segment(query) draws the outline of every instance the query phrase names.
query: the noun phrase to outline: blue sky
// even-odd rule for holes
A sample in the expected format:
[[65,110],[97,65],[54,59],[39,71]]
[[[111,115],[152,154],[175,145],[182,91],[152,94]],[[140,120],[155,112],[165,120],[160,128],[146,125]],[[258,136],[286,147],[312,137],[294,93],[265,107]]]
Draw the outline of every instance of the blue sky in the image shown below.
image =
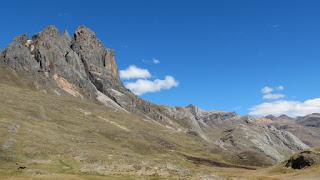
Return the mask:
[[[228,0],[195,1],[144,0],[128,1],[121,0],[107,1],[65,1],[57,0],[48,2],[38,1],[20,1],[13,0],[1,2],[0,10],[1,21],[0,36],[0,48],[7,46],[14,37],[23,33],[30,35],[40,31],[47,25],[54,24],[61,30],[67,29],[72,34],[78,25],[85,25],[91,28],[104,43],[108,47],[115,48],[118,66],[122,71],[132,65],[149,71],[152,76],[147,79],[152,82],[156,79],[163,80],[168,74],[180,83],[170,89],[152,93],[143,94],[142,97],[155,103],[171,105],[183,105],[194,104],[205,109],[219,109],[229,111],[236,111],[241,114],[248,114],[250,108],[269,108],[278,103],[279,108],[290,108],[273,114],[295,111],[300,111],[294,115],[300,115],[301,110],[296,109],[304,105],[306,100],[316,100],[311,107],[306,107],[310,111],[320,111],[319,101],[320,93],[320,20],[320,2],[315,0]],[[264,98],[261,89],[267,86],[273,90],[268,94],[282,94],[282,97],[272,99]],[[151,63],[154,59],[159,60],[159,64]],[[287,107],[284,103],[290,103],[294,108]]]

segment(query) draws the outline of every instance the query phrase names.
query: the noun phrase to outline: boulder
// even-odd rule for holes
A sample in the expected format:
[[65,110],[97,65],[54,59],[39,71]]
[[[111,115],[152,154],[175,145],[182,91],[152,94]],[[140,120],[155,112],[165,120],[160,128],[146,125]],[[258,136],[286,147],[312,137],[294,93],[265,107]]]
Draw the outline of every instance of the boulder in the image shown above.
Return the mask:
[[285,166],[288,167],[295,169],[301,169],[309,167],[315,165],[320,164],[320,153],[312,151],[303,151],[293,156],[287,161]]

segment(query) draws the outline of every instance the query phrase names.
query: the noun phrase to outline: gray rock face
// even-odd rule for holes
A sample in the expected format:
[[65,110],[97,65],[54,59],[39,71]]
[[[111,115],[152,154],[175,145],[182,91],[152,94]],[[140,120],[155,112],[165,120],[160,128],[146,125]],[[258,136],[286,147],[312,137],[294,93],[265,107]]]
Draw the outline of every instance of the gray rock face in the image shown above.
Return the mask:
[[74,39],[72,43],[71,47],[79,56],[85,68],[90,79],[100,92],[106,92],[110,88],[119,88],[121,85],[118,72],[117,64],[116,64],[113,50],[105,48],[100,40],[97,39],[95,33],[89,29],[81,25],[76,31]]
[[312,147],[315,147],[320,146],[320,114],[318,113],[315,113],[301,117],[294,118],[281,116],[277,117],[274,117],[274,118],[270,123],[278,129],[288,131],[295,135],[296,136],[300,139],[306,144]]
[[[19,37],[2,53],[0,62],[7,65],[18,72],[26,72],[32,76],[33,76],[35,81],[39,81],[40,86],[45,87],[49,86],[53,87],[58,85],[54,77],[61,77],[65,79],[65,82],[72,84],[82,93],[87,95],[90,97],[96,97],[96,87],[90,82],[80,58],[70,47],[72,43],[67,33],[61,34],[59,32],[54,26],[50,26],[42,32],[35,35],[30,39],[24,35]],[[68,86],[69,84],[62,83],[58,86]],[[37,80],[42,78],[42,81]]]
[[[240,124],[241,125],[236,126],[231,129],[225,131],[220,139],[222,146],[230,151],[234,151],[234,154],[243,156],[246,152],[261,153],[266,155],[265,161],[270,162],[272,164],[283,160],[289,157],[287,156],[293,153],[293,152],[305,149],[309,147],[303,143],[296,137],[292,134],[288,132],[275,129],[274,127],[256,126]],[[246,153],[247,159],[252,158],[250,153]],[[255,162],[252,159],[251,162]]]
[[198,136],[210,143],[214,144],[222,149],[228,157],[224,157],[227,159],[230,158],[240,164],[260,166],[263,165],[274,164],[287,158],[296,151],[303,150],[309,147],[302,142],[295,136],[289,132],[285,131],[279,130],[272,126],[266,126],[256,125],[253,117],[246,116],[242,117],[234,113],[230,113],[221,111],[206,111],[192,105],[185,107],[174,107],[176,108],[167,107],[163,114],[165,114],[173,119],[186,129],[186,133],[192,136]]
[[216,110],[210,111],[206,111],[192,105],[188,105],[190,106],[182,107],[174,107],[176,108],[167,107],[165,111],[163,112],[172,118],[177,119],[181,119],[188,118],[193,119],[207,125],[215,125],[221,123],[226,120],[229,120],[233,118],[237,117],[236,113],[233,113],[221,111],[214,111]]
[[39,69],[39,63],[35,60],[27,46],[25,44],[27,43],[28,39],[27,35],[23,35],[18,37],[10,44],[8,48],[1,52],[1,60],[0,62],[5,64],[12,68],[13,69],[21,71],[31,72],[35,71]]
[[80,26],[75,32],[74,37],[70,37],[68,32],[61,33],[53,26],[49,26],[41,32],[30,38],[24,35],[18,37],[0,54],[0,64],[4,65],[26,76],[38,86],[47,90],[59,94],[62,92],[79,97],[96,99],[109,108],[136,113],[144,118],[157,123],[171,130],[175,130],[178,132],[184,132],[194,138],[199,138],[220,149],[222,154],[227,154],[227,152],[232,152],[234,156],[240,155],[242,159],[249,153],[264,157],[260,160],[270,163],[283,160],[285,154],[292,153],[292,151],[307,148],[300,140],[293,135],[289,133],[271,128],[259,126],[252,123],[253,119],[249,117],[241,117],[234,113],[219,111],[206,111],[192,105],[185,107],[169,107],[156,105],[146,101],[138,97],[125,88],[120,80],[113,50],[104,47],[103,43],[97,38],[94,32],[84,26]]

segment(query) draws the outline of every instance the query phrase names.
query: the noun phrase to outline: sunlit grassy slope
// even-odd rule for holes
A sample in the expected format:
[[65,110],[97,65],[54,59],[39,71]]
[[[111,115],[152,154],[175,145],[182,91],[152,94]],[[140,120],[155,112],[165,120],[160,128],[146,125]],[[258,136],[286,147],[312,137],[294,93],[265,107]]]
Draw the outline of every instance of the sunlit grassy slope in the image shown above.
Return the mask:
[[[25,83],[23,79],[11,71],[1,68],[0,73],[0,179],[127,179],[191,179],[212,178],[220,179],[220,177],[254,179],[272,179],[301,177],[303,171],[298,172],[290,170],[284,170],[279,167],[265,169],[251,170],[241,168],[227,167],[232,164],[225,163],[223,159],[215,149],[195,137],[188,136],[184,133],[166,128],[152,121],[121,111],[113,111],[94,101],[66,96],[61,96],[54,94],[50,94],[43,90],[35,90]],[[186,156],[200,157],[214,161],[224,163],[225,167],[219,167],[206,163],[197,163],[187,160]],[[312,169],[307,171],[312,178],[320,168]]]

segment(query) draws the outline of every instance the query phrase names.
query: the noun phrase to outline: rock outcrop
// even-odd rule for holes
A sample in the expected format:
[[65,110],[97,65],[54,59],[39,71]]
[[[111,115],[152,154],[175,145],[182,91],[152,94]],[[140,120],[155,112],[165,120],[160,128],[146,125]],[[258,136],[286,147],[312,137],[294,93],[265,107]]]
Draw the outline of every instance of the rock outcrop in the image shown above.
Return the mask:
[[301,169],[309,167],[320,164],[320,153],[312,151],[303,151],[291,157],[287,162],[285,166],[288,167],[295,169]]
[[[5,65],[30,78],[38,88],[42,88],[55,92],[63,90],[59,94],[67,93],[76,96],[86,97],[105,101],[101,102],[111,107],[115,107],[125,104],[113,93],[112,89],[122,95],[121,91],[134,97],[122,84],[119,78],[117,65],[115,61],[115,55],[112,49],[105,48],[101,41],[97,39],[95,33],[83,26],[78,27],[73,38],[69,36],[68,32],[60,33],[57,28],[53,26],[49,26],[39,33],[30,38],[25,35],[17,37],[1,54],[0,63]],[[131,98],[125,98],[124,102],[131,102]],[[101,99],[101,93],[107,95]]]
[[[236,155],[239,160],[248,163],[248,165],[262,165],[266,162],[272,164],[283,160],[296,151],[307,149],[308,147],[295,136],[289,132],[278,130],[271,126],[258,126],[252,125],[240,124],[236,126],[231,126],[230,129],[225,130],[220,140],[222,147],[228,150],[233,152],[232,154]],[[260,163],[256,157],[257,152],[265,155],[264,160]]]
[[121,83],[119,78],[117,65],[115,61],[114,51],[111,49],[105,48],[101,41],[97,39],[95,33],[89,29],[81,25],[76,31],[71,46],[72,50],[77,54],[81,61],[92,83],[96,86],[99,91],[103,92],[107,92],[107,89],[114,87],[116,89],[121,88]]
[[0,62],[1,63],[6,65],[20,73],[26,74],[26,76],[30,76],[34,83],[42,88],[49,89],[59,86],[59,82],[56,80],[63,78],[67,82],[74,85],[81,93],[90,97],[96,97],[96,89],[94,85],[90,83],[89,78],[86,73],[85,68],[78,55],[71,48],[72,41],[67,32],[62,34],[53,26],[49,26],[43,31],[35,35],[31,38],[29,38],[25,35],[19,36],[2,52]]

